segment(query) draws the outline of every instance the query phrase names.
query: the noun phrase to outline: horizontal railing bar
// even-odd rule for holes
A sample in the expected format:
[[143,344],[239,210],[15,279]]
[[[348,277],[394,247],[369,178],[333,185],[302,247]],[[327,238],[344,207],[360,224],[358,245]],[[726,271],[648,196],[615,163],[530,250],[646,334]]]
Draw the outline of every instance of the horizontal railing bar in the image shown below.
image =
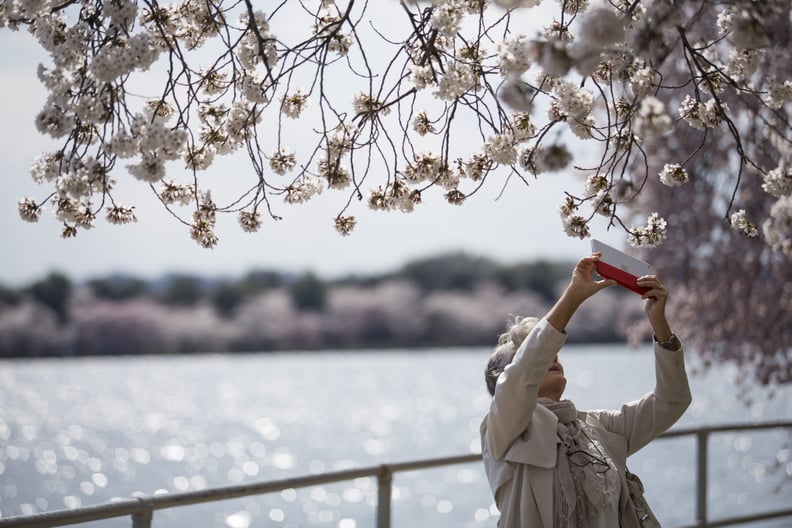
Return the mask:
[[[705,526],[708,528],[717,528],[727,526],[731,526],[783,517],[792,516],[792,509],[787,509],[783,510],[779,510],[742,516],[724,518],[716,520],[708,520]],[[677,528],[702,528],[702,523],[693,523],[695,524],[684,525]]]
[[[0,527],[45,528],[74,524],[130,515],[151,511],[275,492],[293,488],[300,488],[367,477],[376,477],[387,472],[396,473],[479,461],[482,454],[467,454],[433,459],[427,459],[343,470],[327,473],[215,488],[205,490],[123,499],[100,505],[88,506],[70,510],[58,510],[17,517],[0,518]],[[659,437],[664,438],[710,433],[792,427],[792,421],[776,421],[756,424],[738,424],[672,429]],[[792,510],[783,510],[779,512],[746,517],[738,519],[760,520],[781,516],[792,515]],[[725,526],[742,522],[731,519],[709,522],[707,526]],[[695,528],[701,525],[690,525]]]
[[142,499],[122,499],[103,504],[87,506],[69,510],[57,510],[39,513],[33,515],[4,518],[0,519],[0,526],[35,528],[42,528],[75,524],[101,520],[135,514],[149,509]]
[[792,421],[772,421],[753,424],[749,423],[745,424],[719,425],[695,427],[674,428],[662,434],[660,438],[666,438],[700,434],[701,433],[713,433],[739,431],[768,429],[781,428],[788,428],[792,427]]
[[[470,454],[436,459],[430,459],[366,467],[291,478],[174,494],[166,494],[147,497],[145,505],[139,500],[125,500],[97,506],[89,506],[73,510],[60,510],[24,517],[12,517],[0,520],[0,526],[8,526],[32,528],[42,528],[46,526],[54,526],[51,519],[45,519],[44,516],[55,516],[60,513],[61,524],[71,524],[132,514],[149,509],[157,510],[268,493],[291,488],[299,488],[337,482],[359,478],[378,476],[388,467],[394,473],[472,462],[482,459],[480,454]],[[81,520],[79,516],[81,512],[91,515],[90,519]]]
[[293,488],[300,488],[366,477],[376,476],[383,472],[384,465],[380,465],[305,476],[289,478],[273,481],[269,481],[215,488],[205,490],[181,493],[172,495],[166,494],[158,495],[151,498],[151,506],[156,510],[228,499],[268,493]]
[[293,488],[299,488],[379,475],[383,470],[383,465],[345,470],[315,475],[310,475],[285,479],[222,487],[176,494],[162,494],[138,499],[127,499],[100,505],[83,507],[72,510],[58,510],[29,516],[0,519],[0,527],[40,528],[85,522],[129,515],[147,510],[158,510],[267,493]]

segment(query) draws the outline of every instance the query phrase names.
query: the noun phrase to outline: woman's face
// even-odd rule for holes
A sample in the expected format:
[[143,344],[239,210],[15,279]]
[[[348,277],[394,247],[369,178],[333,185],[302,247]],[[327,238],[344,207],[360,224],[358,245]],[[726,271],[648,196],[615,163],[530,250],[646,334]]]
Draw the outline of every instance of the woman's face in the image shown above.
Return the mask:
[[540,383],[538,390],[538,396],[548,398],[559,401],[564,391],[567,381],[564,375],[564,371],[563,367],[558,361],[558,355],[556,355],[552,363],[548,369]]

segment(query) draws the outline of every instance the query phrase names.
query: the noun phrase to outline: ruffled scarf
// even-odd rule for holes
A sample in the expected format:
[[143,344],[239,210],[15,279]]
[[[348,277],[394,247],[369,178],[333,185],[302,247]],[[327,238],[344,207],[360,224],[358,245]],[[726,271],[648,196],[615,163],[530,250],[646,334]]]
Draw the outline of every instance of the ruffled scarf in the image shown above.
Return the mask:
[[540,398],[539,403],[558,416],[557,434],[561,441],[558,445],[557,462],[554,496],[554,527],[559,528],[586,528],[595,525],[594,521],[602,508],[618,501],[620,483],[614,463],[605,448],[587,425],[577,418],[577,410],[570,400],[556,401],[546,398]]

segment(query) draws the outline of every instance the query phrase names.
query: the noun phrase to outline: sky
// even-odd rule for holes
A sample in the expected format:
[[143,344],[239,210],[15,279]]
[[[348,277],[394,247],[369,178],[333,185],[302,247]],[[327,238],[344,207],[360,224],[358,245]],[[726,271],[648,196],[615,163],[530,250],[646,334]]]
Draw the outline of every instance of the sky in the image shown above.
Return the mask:
[[[0,29],[2,96],[0,100],[0,143],[2,150],[0,169],[4,182],[0,198],[0,255],[0,285],[24,285],[56,270],[78,281],[119,272],[150,279],[169,272],[235,277],[255,269],[301,272],[310,271],[327,278],[352,274],[373,274],[395,270],[411,260],[457,251],[490,258],[505,264],[543,259],[573,260],[590,252],[590,241],[565,236],[558,211],[566,189],[578,192],[583,180],[579,174],[546,173],[526,185],[515,179],[501,195],[502,185],[494,178],[462,206],[449,205],[438,191],[425,193],[424,203],[412,213],[370,211],[362,201],[351,211],[359,222],[348,238],[337,234],[331,221],[346,200],[346,196],[326,191],[311,202],[300,205],[279,204],[277,212],[284,220],[266,222],[258,233],[245,233],[238,227],[235,214],[219,215],[216,233],[221,240],[213,250],[204,249],[190,238],[188,228],[169,215],[146,186],[139,183],[119,165],[114,174],[121,186],[128,186],[124,204],[134,204],[138,223],[121,226],[110,225],[101,215],[92,231],[81,230],[76,238],[61,239],[59,224],[48,209],[37,224],[22,221],[17,212],[17,201],[28,196],[41,199],[48,191],[30,179],[29,166],[39,154],[55,147],[55,142],[37,132],[33,121],[47,97],[35,74],[39,62],[51,63],[28,33]],[[244,157],[223,162],[215,172],[218,179],[239,177],[251,172]],[[615,246],[625,246],[625,234],[619,229],[607,230],[604,220],[592,224],[592,235]]]

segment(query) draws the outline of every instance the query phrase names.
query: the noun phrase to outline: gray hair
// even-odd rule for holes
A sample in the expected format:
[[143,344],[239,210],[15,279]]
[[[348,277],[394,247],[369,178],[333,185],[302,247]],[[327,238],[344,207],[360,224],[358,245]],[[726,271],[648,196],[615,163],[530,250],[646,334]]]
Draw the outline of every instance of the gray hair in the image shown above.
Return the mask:
[[511,363],[518,348],[540,320],[534,317],[524,317],[516,316],[507,324],[506,331],[499,336],[497,346],[489,358],[485,372],[485,380],[489,393],[494,396],[495,388],[498,378],[507,365]]

